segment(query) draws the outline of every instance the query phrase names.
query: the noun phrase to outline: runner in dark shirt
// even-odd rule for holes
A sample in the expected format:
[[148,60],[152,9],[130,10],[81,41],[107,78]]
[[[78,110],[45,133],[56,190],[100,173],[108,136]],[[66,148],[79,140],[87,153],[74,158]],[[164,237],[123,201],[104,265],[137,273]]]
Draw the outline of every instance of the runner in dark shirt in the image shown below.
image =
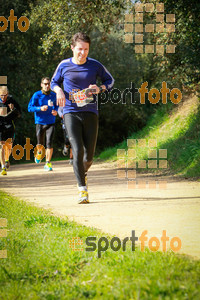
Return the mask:
[[0,149],[0,160],[2,169],[1,171],[1,175],[7,175],[7,171],[10,165],[9,158],[9,157],[11,153],[13,141],[14,140],[15,128],[14,121],[21,116],[21,109],[19,105],[13,98],[11,95],[8,95],[8,91],[7,86],[0,86]]

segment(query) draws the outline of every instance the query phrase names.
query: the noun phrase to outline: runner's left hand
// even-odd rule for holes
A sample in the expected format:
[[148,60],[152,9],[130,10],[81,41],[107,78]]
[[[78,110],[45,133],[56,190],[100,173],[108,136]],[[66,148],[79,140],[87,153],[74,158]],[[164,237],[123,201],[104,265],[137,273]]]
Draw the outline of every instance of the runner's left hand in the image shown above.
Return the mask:
[[56,110],[52,110],[52,114],[53,116],[57,116],[57,111]]
[[12,110],[14,109],[14,105],[15,104],[12,103],[8,104],[8,105],[11,111]]
[[93,91],[92,94],[98,94],[100,90],[98,86],[95,84],[93,85],[89,85],[89,87],[88,88],[96,90],[96,92]]

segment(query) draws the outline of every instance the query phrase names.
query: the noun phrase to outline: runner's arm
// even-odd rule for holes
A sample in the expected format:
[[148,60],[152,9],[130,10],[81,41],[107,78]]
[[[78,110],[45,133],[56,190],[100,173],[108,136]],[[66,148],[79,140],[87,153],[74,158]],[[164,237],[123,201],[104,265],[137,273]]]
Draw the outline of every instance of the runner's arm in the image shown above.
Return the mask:
[[106,87],[105,90],[109,90],[113,87],[114,83],[114,79],[107,69],[100,63],[99,62],[98,75],[100,78],[102,82],[102,85],[101,85],[104,90],[104,87]]
[[20,105],[16,102],[17,101],[13,99],[12,96],[9,96],[8,102],[8,106],[10,110],[6,116],[4,116],[4,120],[7,122],[14,121],[18,118],[21,117],[21,109]]
[[9,112],[6,116],[2,116],[3,120],[7,122],[14,121],[19,117],[19,111],[15,108]]
[[89,85],[90,90],[91,89],[95,89],[96,91],[97,92],[92,92],[93,94],[97,94],[101,92],[102,91],[103,93],[106,89],[106,86],[105,85],[101,85],[99,88],[96,84],[94,85]]
[[31,112],[45,111],[49,108],[48,107],[47,105],[41,106],[38,105],[38,100],[37,93],[34,93],[34,94],[30,100],[28,106],[28,111]]
[[61,68],[59,64],[52,78],[51,83],[51,89],[56,93],[57,105],[60,106],[65,106],[65,101],[66,101],[64,92],[63,91],[61,87],[62,81],[63,83],[63,78]]
[[21,117],[22,111],[20,106],[16,100],[12,98],[11,99],[10,104],[13,104],[14,108],[13,109],[15,108],[17,110],[18,114],[18,118]]

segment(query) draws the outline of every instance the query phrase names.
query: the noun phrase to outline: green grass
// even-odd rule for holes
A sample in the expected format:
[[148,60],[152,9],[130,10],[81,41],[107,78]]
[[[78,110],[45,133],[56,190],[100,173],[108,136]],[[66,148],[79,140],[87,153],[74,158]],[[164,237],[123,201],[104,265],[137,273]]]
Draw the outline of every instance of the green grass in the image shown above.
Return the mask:
[[[12,153],[9,159],[12,165],[21,164],[26,164],[33,163],[35,162],[33,153],[31,153],[30,160],[26,160],[26,154],[24,155],[22,159],[18,160],[15,160],[12,155]],[[60,161],[69,160],[69,156],[67,156],[67,157],[61,154],[60,155],[56,154],[58,155],[53,155],[51,161]],[[44,162],[45,162],[45,158],[41,161]]]
[[[132,252],[130,245],[125,251],[114,252],[110,248],[103,253],[101,258],[97,258],[97,252],[85,252],[85,241],[88,236],[96,236],[98,240],[104,234],[94,229],[78,225],[74,222],[70,222],[67,218],[60,218],[43,209],[34,207],[21,200],[0,191],[0,217],[8,220],[8,237],[0,239],[0,249],[7,249],[8,257],[0,260],[0,299],[6,300],[21,299],[92,299],[188,299],[200,299],[200,261],[196,261],[186,256],[175,254],[171,252],[152,252],[147,249],[142,253],[139,248]],[[73,251],[69,246],[69,242],[74,237],[80,237],[83,241],[83,251]]]
[[[144,139],[148,142],[149,139],[157,139],[157,149],[167,149],[168,156],[167,159],[170,172],[187,177],[200,177],[200,101],[196,99],[196,100],[189,103],[186,110],[183,108],[172,110],[172,106],[168,107],[164,106],[157,110],[156,113],[151,116],[146,126],[140,131],[128,137],[130,139]],[[107,149],[100,154],[100,159],[108,161],[117,161],[117,149],[127,149],[127,142],[126,140],[112,148]],[[148,147],[144,148],[136,147],[138,159],[148,159]]]

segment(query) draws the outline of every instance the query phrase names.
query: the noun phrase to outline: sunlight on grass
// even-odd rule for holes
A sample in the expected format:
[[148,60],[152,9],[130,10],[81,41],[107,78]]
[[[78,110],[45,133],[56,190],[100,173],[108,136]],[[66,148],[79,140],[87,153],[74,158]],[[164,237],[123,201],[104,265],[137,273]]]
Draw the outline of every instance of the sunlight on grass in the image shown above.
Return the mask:
[[[200,154],[199,150],[200,146],[200,135],[199,126],[200,128],[199,100],[195,97],[194,97],[184,102],[178,109],[168,111],[166,107],[162,107],[153,114],[146,126],[140,131],[127,138],[132,139],[146,139],[147,142],[150,139],[157,139],[157,149],[167,149],[168,155],[168,160],[170,171],[190,177],[196,177],[200,176]],[[127,142],[125,141],[115,147],[107,149],[100,154],[99,158],[108,161],[117,161],[117,149],[127,149]],[[149,148],[147,147],[136,147],[137,153],[137,159],[148,159],[148,152]]]
[[[0,259],[0,278],[1,282],[0,291],[0,298],[8,300],[17,299],[123,299],[199,299],[200,295],[199,280],[200,276],[200,261],[196,261],[191,258],[168,251],[164,253],[160,251],[152,252],[147,249],[143,252],[138,247],[134,252],[128,244],[126,250],[112,251],[110,247],[105,251],[101,253],[101,258],[97,258],[97,251],[85,252],[85,241],[87,237],[99,237],[106,236],[109,240],[112,238],[94,229],[79,225],[74,222],[70,222],[67,218],[59,218],[52,215],[52,213],[40,208],[33,207],[25,202],[0,191],[0,216],[8,220],[7,226],[8,234],[6,238],[1,238],[0,243],[1,249],[7,249],[8,255],[7,259]],[[69,246],[69,241],[74,237],[79,237],[83,242],[83,251],[73,251]]]

